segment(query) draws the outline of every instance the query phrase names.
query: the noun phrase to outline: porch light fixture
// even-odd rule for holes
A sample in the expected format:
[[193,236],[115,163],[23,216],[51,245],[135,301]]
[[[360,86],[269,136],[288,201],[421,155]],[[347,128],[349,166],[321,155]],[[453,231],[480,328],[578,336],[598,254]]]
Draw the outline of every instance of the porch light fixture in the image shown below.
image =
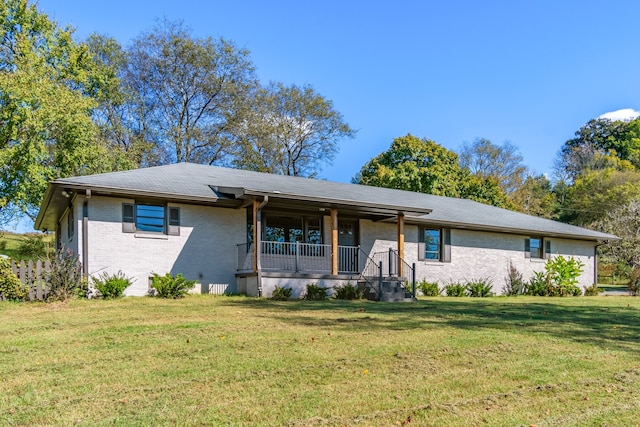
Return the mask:
[[66,198],[68,198],[72,195],[71,194],[70,192],[66,190],[62,190],[61,194]]

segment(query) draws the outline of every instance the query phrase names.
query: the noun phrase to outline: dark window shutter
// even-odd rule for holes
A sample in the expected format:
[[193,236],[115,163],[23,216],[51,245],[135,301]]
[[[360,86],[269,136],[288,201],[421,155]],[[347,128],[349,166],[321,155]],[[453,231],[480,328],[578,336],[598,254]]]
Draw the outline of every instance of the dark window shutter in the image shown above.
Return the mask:
[[526,240],[525,238],[525,243],[524,252],[525,258],[531,258],[530,240],[528,237]]
[[545,240],[545,246],[544,244],[545,249],[544,258],[549,259],[551,258],[551,241],[549,240]]
[[72,239],[74,235],[75,227],[74,213],[73,209],[74,209],[73,205],[70,205],[69,208],[67,218],[67,235],[68,239]]
[[424,232],[425,232],[423,227],[419,227],[418,244],[418,260],[422,261],[425,260],[425,254],[426,248],[424,240]]
[[180,235],[180,208],[176,207],[168,207],[168,222],[167,235]]
[[451,230],[449,229],[443,229],[442,232],[443,237],[442,254],[442,262],[447,262],[447,263],[451,262]]
[[124,203],[122,206],[122,231],[125,233],[131,233],[135,232],[135,224],[134,205],[132,204]]

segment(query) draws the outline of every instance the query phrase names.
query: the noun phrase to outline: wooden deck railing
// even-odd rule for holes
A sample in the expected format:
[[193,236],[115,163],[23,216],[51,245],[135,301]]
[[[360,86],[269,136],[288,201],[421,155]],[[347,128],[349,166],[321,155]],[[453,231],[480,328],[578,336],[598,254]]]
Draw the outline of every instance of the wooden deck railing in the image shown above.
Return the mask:
[[[314,272],[331,273],[331,245],[325,244],[314,244],[295,242],[280,242],[262,241],[261,246],[261,270],[266,271]],[[363,265],[360,261],[359,247],[343,246],[338,246],[338,270],[340,274],[359,274],[362,270]],[[253,245],[238,244],[238,262],[237,267],[238,271],[251,271],[253,267]]]

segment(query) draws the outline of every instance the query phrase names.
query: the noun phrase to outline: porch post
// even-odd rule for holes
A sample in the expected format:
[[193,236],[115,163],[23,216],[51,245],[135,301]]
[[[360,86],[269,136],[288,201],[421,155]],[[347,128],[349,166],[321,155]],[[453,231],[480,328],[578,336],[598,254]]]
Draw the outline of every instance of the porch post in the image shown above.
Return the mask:
[[337,209],[333,208],[331,210],[331,275],[338,275],[338,218]]
[[403,272],[404,266],[402,260],[404,260],[404,214],[399,212],[397,223],[397,232],[398,254],[398,276],[403,278]]
[[260,214],[261,210],[259,208],[260,203],[256,199],[253,202],[253,240],[254,244],[253,251],[253,272],[257,274],[260,270],[260,251],[259,249],[261,245],[260,238],[261,221]]

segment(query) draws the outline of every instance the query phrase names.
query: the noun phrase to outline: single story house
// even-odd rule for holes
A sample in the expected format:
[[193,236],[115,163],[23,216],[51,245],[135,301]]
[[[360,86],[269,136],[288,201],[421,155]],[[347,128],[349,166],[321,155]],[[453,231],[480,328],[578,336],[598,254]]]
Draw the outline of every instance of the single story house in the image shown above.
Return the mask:
[[151,274],[179,273],[198,282],[195,292],[218,293],[226,292],[269,297],[276,286],[293,288],[293,297],[299,297],[310,282],[329,287],[349,283],[361,285],[373,299],[395,300],[399,284],[408,289],[413,280],[437,281],[441,284],[480,278],[491,280],[496,293],[500,293],[511,265],[527,279],[544,268],[545,259],[556,255],[571,256],[585,263],[584,271],[579,279],[580,286],[591,286],[597,279],[597,245],[615,236],[466,200],[398,190],[255,172],[196,164],[181,163],[127,171],[58,179],[49,184],[34,226],[40,230],[55,230],[57,247],[67,247],[77,253],[86,276],[122,271],[135,282],[126,290],[126,295],[144,295],[149,293]]

